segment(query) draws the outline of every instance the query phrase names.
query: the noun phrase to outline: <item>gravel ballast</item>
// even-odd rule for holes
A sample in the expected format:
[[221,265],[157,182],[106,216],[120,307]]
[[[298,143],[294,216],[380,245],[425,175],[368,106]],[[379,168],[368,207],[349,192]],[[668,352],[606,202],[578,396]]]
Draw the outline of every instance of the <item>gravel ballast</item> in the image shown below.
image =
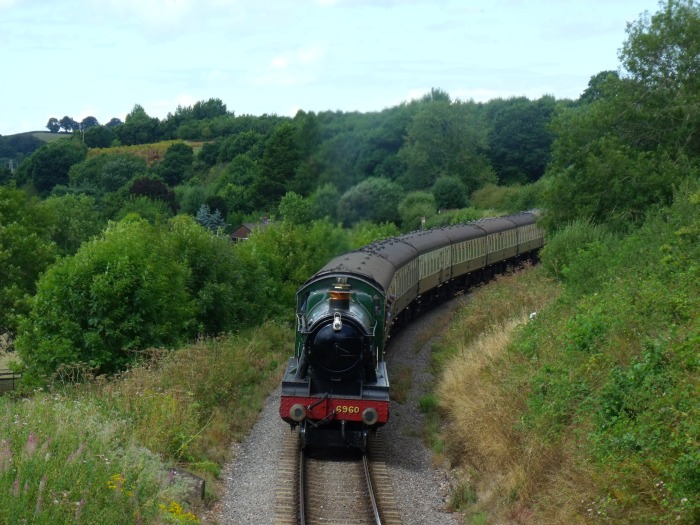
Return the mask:
[[[404,403],[391,402],[390,422],[378,432],[384,433],[387,452],[386,464],[392,481],[394,493],[404,525],[459,525],[458,515],[446,511],[449,486],[448,473],[433,467],[431,451],[427,449],[421,439],[424,418],[418,403],[421,396],[428,392],[433,379],[430,370],[430,341],[418,349],[421,334],[431,329],[441,316],[450,315],[453,309],[461,302],[461,298],[445,303],[421,316],[394,336],[388,346],[387,362],[390,376],[401,367],[410,367],[413,381]],[[272,525],[274,521],[275,494],[277,482],[277,463],[284,434],[289,431],[289,426],[281,420],[278,413],[280,393],[278,388],[267,400],[258,420],[243,443],[233,445],[233,461],[226,465],[222,473],[223,495],[211,511],[202,519],[202,523],[217,523],[221,525]]]

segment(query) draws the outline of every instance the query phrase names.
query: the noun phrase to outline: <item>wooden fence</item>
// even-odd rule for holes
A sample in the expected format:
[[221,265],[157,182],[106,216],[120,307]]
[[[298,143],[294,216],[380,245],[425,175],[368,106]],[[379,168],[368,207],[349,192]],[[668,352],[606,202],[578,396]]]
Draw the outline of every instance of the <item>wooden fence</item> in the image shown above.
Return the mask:
[[0,370],[0,393],[6,392],[15,389],[17,383],[21,377],[21,374],[17,374],[9,370]]

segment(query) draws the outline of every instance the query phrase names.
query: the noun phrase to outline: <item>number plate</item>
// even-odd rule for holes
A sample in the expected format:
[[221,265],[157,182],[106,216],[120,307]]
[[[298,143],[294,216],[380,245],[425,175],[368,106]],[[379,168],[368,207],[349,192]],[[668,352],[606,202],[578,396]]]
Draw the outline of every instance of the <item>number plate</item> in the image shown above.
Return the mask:
[[335,412],[340,415],[341,414],[359,414],[360,412],[360,408],[359,406],[347,405],[340,405],[336,406]]

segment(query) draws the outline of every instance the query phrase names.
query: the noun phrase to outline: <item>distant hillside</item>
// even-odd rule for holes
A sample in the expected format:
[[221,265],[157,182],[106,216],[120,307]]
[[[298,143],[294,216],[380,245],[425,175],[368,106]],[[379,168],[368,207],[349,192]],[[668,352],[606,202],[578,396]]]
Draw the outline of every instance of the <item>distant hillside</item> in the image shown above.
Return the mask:
[[57,133],[53,133],[48,131],[34,131],[18,134],[19,135],[30,135],[36,137],[36,138],[45,142],[52,142],[58,139],[70,137],[73,133],[61,132]]

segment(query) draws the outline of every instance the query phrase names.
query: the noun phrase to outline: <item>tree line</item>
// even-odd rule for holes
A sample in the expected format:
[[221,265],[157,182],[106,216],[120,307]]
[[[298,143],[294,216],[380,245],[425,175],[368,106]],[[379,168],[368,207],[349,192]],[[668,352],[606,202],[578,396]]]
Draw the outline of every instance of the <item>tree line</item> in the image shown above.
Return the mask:
[[[485,210],[500,213],[541,206],[547,210],[546,220],[552,228],[581,217],[623,230],[641,222],[646,208],[670,203],[675,185],[697,173],[698,85],[692,71],[698,55],[696,41],[671,29],[681,22],[689,24],[697,10],[692,2],[671,2],[653,20],[645,19],[635,26],[620,53],[624,71],[595,74],[579,100],[556,100],[552,97],[497,99],[487,103],[453,100],[441,89],[433,89],[422,98],[377,112],[298,112],[294,117],[235,115],[217,98],[178,108],[162,120],[149,116],[138,103],[120,124],[91,126],[34,149],[31,144],[20,152],[17,137],[0,137],[0,154],[20,161],[17,170],[0,167],[0,177],[6,197],[3,219],[17,225],[15,230],[3,230],[1,262],[5,267],[3,331],[16,332],[19,318],[27,313],[37,278],[59,257],[73,257],[84,242],[102,233],[108,224],[137,216],[157,225],[185,214],[214,233],[227,233],[243,222],[256,222],[265,214],[306,229],[316,221],[348,227],[390,222],[401,232],[419,228],[424,217],[428,226],[479,217]],[[674,56],[673,63],[654,64],[659,56]],[[19,266],[33,249],[37,257]]]

